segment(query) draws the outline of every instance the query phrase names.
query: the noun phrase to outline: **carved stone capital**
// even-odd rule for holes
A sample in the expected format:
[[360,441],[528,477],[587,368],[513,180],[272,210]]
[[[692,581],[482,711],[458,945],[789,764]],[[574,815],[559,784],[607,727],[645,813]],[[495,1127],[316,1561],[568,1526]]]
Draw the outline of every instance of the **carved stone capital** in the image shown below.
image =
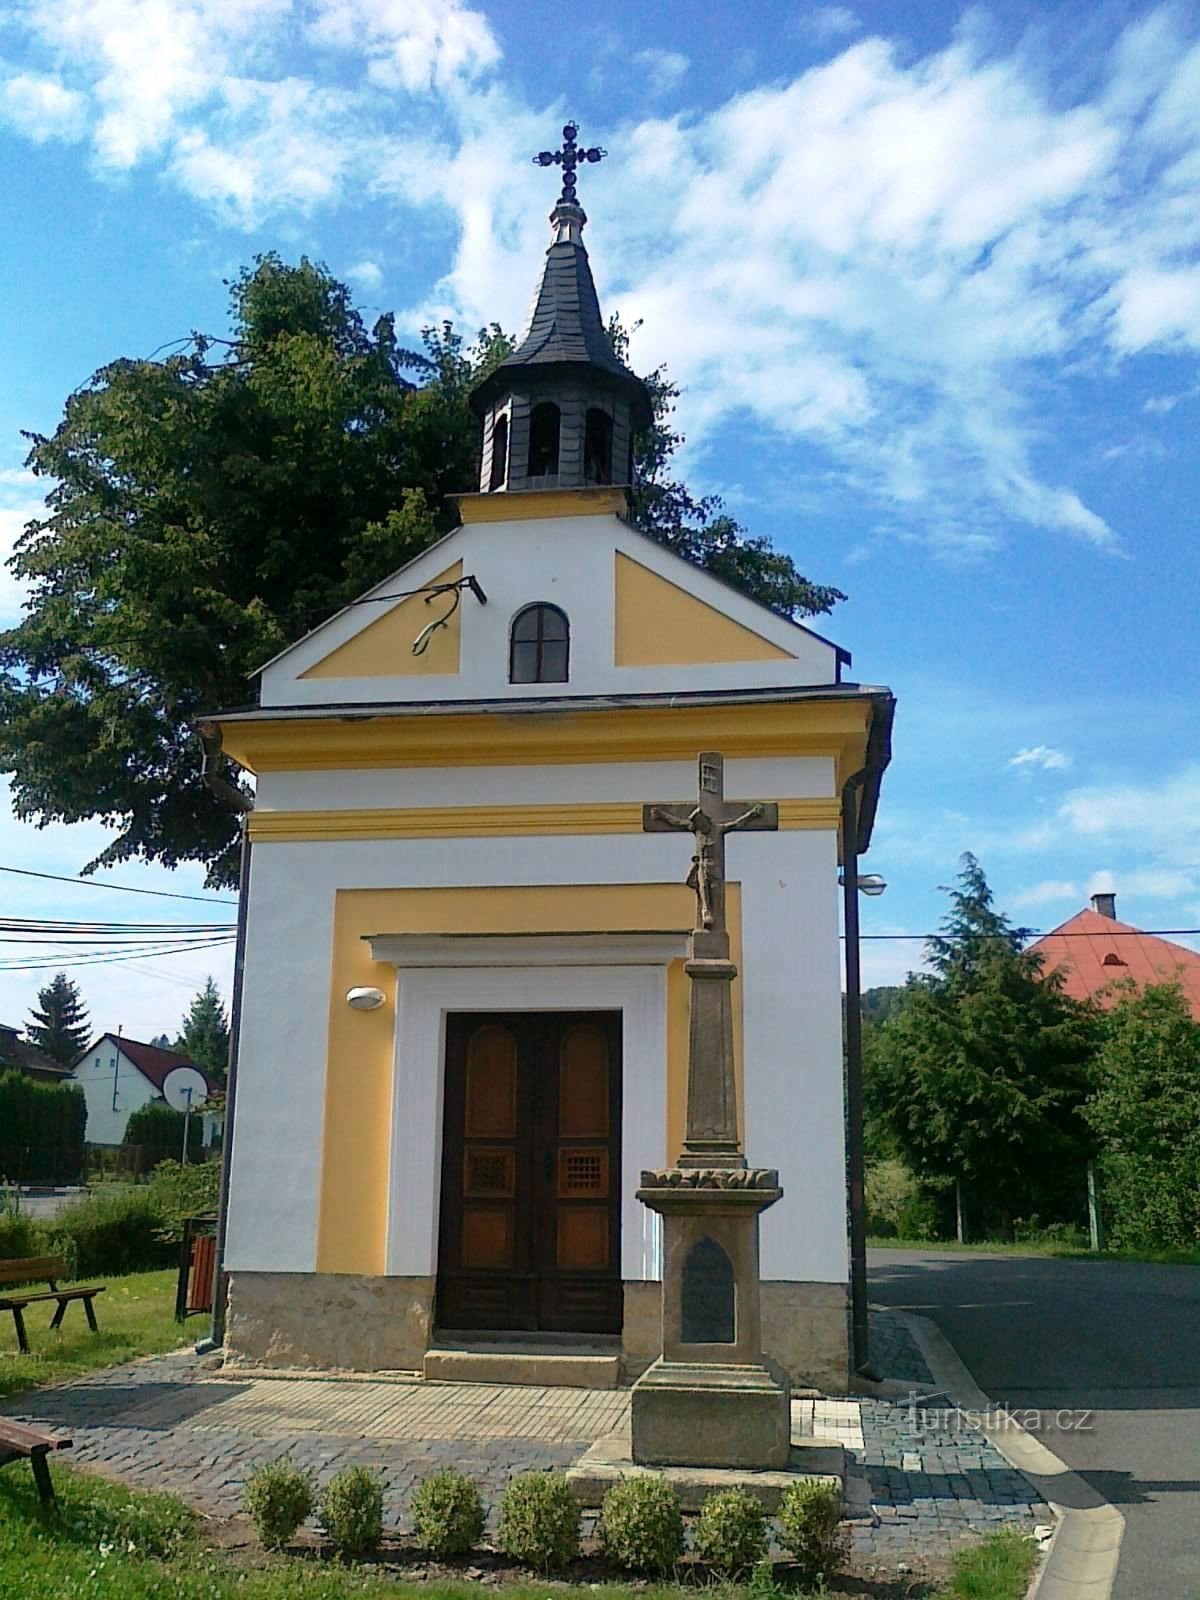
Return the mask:
[[731,1190],[771,1190],[779,1187],[778,1171],[774,1169],[707,1167],[691,1168],[672,1167],[663,1169],[643,1170],[640,1184],[645,1188],[677,1188]]

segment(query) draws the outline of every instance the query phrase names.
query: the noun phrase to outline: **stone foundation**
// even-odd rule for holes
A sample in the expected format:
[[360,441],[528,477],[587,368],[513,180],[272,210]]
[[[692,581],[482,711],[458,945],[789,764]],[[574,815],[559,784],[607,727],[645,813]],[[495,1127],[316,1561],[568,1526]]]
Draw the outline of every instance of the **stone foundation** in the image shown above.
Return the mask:
[[[433,1338],[434,1278],[398,1277],[240,1271],[232,1274],[226,1335],[231,1360],[283,1368],[341,1369],[362,1371],[419,1370]],[[816,1388],[831,1394],[847,1392],[849,1367],[847,1291],[839,1284],[763,1281],[761,1289],[763,1351],[787,1372],[793,1386]],[[658,1282],[628,1281],[624,1284],[623,1378],[631,1383],[661,1355],[661,1286]]]

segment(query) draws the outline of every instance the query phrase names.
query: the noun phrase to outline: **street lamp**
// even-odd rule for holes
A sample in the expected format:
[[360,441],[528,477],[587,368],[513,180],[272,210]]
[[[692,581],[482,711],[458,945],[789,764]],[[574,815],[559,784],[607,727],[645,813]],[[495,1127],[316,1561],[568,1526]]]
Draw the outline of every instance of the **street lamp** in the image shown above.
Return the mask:
[[[880,874],[859,874],[857,878],[857,887],[860,893],[872,897],[877,897],[883,894],[888,886],[886,881]],[[845,874],[843,869],[839,874],[838,880],[841,885],[845,886]]]

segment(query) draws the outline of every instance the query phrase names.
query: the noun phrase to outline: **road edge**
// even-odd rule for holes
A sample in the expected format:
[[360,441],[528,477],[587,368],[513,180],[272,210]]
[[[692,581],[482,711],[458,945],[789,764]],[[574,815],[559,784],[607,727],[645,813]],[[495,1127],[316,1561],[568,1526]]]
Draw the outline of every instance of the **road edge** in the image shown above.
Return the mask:
[[1028,1600],[1109,1600],[1116,1575],[1126,1519],[1040,1440],[1004,1412],[995,1411],[991,1399],[981,1390],[958,1353],[931,1319],[909,1312],[896,1312],[907,1326],[929,1368],[939,1393],[944,1393],[958,1409],[977,1415],[971,1419],[1011,1466],[1031,1480],[1056,1517],[1056,1526],[1048,1550],[1028,1590]]

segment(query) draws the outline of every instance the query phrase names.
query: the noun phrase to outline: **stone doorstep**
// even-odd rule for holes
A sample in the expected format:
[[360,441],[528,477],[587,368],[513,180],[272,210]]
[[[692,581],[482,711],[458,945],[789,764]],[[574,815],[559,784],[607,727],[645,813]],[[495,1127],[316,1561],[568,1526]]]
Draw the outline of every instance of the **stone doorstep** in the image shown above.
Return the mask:
[[634,1476],[658,1476],[676,1487],[684,1512],[698,1512],[707,1496],[721,1489],[742,1488],[759,1500],[769,1514],[777,1510],[785,1490],[796,1481],[815,1480],[846,1485],[846,1453],[841,1445],[827,1441],[793,1440],[788,1468],[776,1470],[663,1466],[647,1467],[631,1461],[630,1426],[627,1422],[592,1445],[565,1476],[573,1494],[585,1509],[599,1509],[606,1491],[615,1483]]
[[425,1381],[503,1385],[614,1390],[620,1386],[621,1358],[617,1354],[549,1353],[539,1351],[442,1349],[434,1347],[425,1352],[423,1374]]

